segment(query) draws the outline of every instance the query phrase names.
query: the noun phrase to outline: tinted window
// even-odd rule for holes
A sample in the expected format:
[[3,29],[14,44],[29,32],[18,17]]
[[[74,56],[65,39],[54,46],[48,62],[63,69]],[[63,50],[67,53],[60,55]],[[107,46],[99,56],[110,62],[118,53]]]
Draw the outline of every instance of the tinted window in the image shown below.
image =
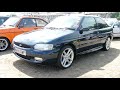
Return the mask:
[[103,28],[108,27],[107,23],[103,20],[101,18],[97,17],[98,18],[95,18],[99,29]]
[[96,23],[94,18],[90,17],[85,17],[81,25],[82,28],[88,28],[90,30],[95,29]]
[[19,25],[21,26],[28,27],[32,27],[36,26],[36,24],[35,19],[27,18],[23,19],[22,19]]
[[115,26],[116,26],[120,27],[120,23],[119,22],[115,22],[114,25]]
[[120,22],[118,22],[118,26],[120,27]]
[[19,17],[10,17],[10,18],[6,20],[3,24],[3,26],[16,26],[16,25],[20,19]]
[[47,23],[44,21],[40,19],[36,19],[37,26],[45,26]]
[[0,25],[1,25],[10,17],[0,17]]

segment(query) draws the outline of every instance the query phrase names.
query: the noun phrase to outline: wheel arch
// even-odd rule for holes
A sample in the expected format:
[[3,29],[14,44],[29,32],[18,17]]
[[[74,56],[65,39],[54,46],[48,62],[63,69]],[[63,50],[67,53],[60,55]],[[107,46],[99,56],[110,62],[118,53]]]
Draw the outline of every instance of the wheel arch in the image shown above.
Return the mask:
[[61,48],[60,47],[60,51],[63,47],[67,46],[71,46],[73,49],[76,56],[77,51],[75,45],[71,43],[65,43],[67,44],[63,44]]
[[112,36],[108,35],[110,36],[106,37],[112,39]]
[[8,40],[8,41],[10,45],[10,40],[6,37],[2,36],[0,36],[0,38],[4,38]]
[[107,38],[110,37],[111,41],[113,39],[113,35],[109,34]]

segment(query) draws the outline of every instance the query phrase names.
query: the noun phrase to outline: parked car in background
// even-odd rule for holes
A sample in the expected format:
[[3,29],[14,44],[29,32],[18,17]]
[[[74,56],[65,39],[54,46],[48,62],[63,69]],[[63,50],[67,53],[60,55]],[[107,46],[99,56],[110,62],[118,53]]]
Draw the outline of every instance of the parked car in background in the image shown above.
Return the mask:
[[5,21],[0,27],[0,51],[3,51],[7,49],[12,41],[14,37],[18,35],[29,31],[43,28],[47,23],[46,21],[40,18],[30,17],[11,17]]
[[105,20],[107,24],[108,22],[108,26],[109,24],[113,29],[113,37],[120,37],[120,22],[115,18],[106,18]]
[[0,25],[1,25],[10,17],[5,16],[0,16]]
[[66,16],[61,16],[55,19],[45,26],[44,29],[26,33],[19,35],[15,37],[12,44],[13,46],[13,51],[16,56],[20,58],[29,62],[36,63],[56,62],[59,67],[64,69],[70,67],[72,64],[74,59],[77,54],[82,54],[98,50],[103,48],[105,50],[109,50],[111,41],[113,39],[112,32],[112,27],[109,27],[106,22],[99,17],[98,16],[78,15],[70,15]]

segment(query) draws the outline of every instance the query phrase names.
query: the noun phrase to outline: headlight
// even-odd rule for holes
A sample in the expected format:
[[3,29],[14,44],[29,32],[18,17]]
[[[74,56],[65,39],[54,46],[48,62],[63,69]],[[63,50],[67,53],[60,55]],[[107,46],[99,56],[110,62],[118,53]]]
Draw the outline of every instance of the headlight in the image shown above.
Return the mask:
[[53,44],[36,44],[34,47],[34,49],[43,51],[46,50],[52,50],[53,48]]

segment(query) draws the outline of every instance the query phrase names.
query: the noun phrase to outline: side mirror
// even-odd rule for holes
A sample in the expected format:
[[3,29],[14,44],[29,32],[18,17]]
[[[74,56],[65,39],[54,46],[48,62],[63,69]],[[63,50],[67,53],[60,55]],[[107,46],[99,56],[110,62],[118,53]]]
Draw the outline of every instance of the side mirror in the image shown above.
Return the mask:
[[25,27],[23,25],[19,25],[18,27],[19,29]]
[[84,29],[80,29],[79,32],[81,34],[85,31],[89,31],[89,29],[87,28],[82,28]]
[[113,28],[118,28],[118,26],[116,25],[114,25]]

